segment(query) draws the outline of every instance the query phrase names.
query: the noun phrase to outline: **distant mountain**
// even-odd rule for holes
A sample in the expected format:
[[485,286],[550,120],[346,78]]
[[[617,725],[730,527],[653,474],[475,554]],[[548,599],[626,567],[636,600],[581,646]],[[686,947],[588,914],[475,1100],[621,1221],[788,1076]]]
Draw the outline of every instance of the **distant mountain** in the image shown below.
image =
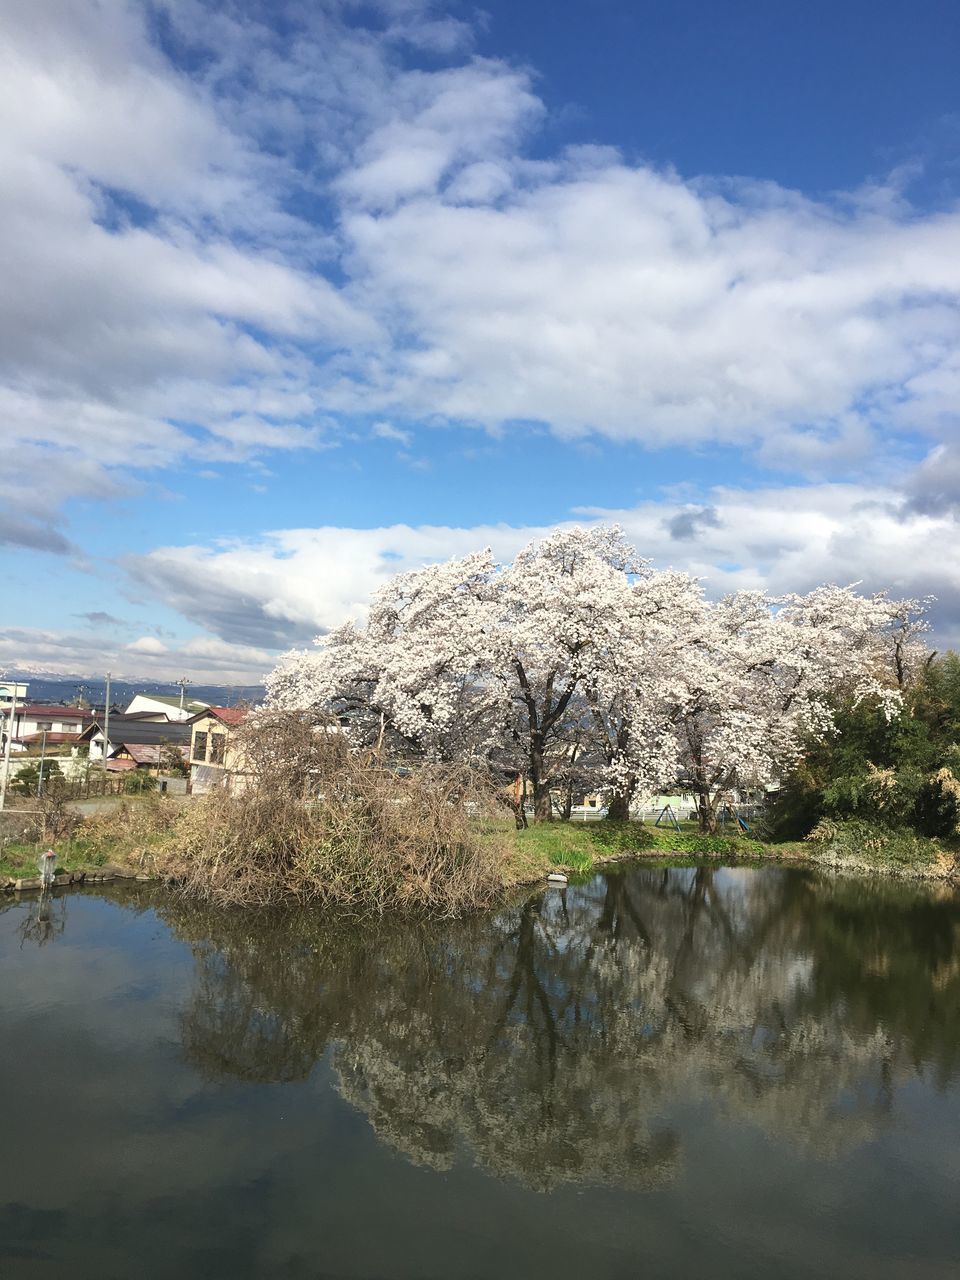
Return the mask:
[[[26,673],[10,673],[9,679],[16,679],[28,685],[28,701],[38,703],[74,703],[81,690],[85,701],[94,704],[103,704],[105,697],[105,681],[74,678],[36,676]],[[186,696],[212,705],[233,706],[241,702],[259,703],[265,695],[264,686],[216,685],[189,684],[186,690]],[[136,682],[111,681],[111,703],[128,703],[136,693],[151,693],[178,697],[180,690],[176,684],[151,681]]]

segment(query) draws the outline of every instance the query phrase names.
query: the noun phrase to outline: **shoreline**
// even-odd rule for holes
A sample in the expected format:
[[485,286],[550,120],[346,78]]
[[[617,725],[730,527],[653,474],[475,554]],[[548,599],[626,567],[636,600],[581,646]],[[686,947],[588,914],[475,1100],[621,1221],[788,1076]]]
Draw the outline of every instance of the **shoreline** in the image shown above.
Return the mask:
[[[798,842],[771,844],[739,836],[700,837],[689,832],[678,837],[645,826],[615,828],[557,823],[506,833],[508,849],[500,875],[503,892],[544,882],[550,873],[563,873],[574,881],[603,868],[626,862],[659,862],[669,864],[740,863],[792,865],[862,875],[960,885],[960,852],[930,840],[921,846],[926,856],[895,860],[864,857]],[[53,889],[123,880],[144,883],[175,882],[157,869],[146,869],[156,851],[141,840],[126,845],[120,836],[101,849],[95,862],[87,862],[80,853],[77,866],[60,866],[54,880]],[[0,894],[37,893],[43,887],[38,875],[24,873],[36,865],[36,856],[23,849],[17,862],[0,871]],[[61,857],[69,864],[72,852],[68,849]]]

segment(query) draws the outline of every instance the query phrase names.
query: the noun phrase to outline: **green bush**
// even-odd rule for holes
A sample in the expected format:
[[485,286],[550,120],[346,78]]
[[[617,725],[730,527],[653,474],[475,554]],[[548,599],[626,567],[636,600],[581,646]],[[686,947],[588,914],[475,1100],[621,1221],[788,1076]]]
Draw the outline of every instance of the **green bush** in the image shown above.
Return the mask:
[[[39,761],[29,764],[20,769],[10,788],[18,794],[25,796],[33,796],[37,794],[40,781],[41,765]],[[59,764],[56,759],[47,759],[42,763],[43,782],[45,787],[54,779],[62,779],[62,773]]]
[[914,823],[918,831],[929,837],[950,837],[960,833],[960,783],[949,769],[943,768],[923,782],[917,796],[914,809]]
[[139,794],[155,790],[157,786],[157,780],[155,776],[144,771],[138,770],[131,770],[124,777],[123,789],[126,794]]
[[906,827],[892,827],[862,819],[839,820],[823,817],[806,838],[841,863],[845,862],[854,867],[882,867],[912,869],[920,869],[935,863],[941,852],[937,844]]

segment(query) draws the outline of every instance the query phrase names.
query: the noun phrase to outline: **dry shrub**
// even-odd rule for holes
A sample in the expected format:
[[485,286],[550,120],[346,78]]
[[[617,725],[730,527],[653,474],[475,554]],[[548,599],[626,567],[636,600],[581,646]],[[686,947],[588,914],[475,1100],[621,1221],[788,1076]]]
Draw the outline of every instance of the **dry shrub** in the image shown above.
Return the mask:
[[174,800],[151,793],[135,800],[124,800],[106,810],[84,816],[77,834],[82,838],[85,849],[95,856],[138,855],[142,858],[146,851],[162,837],[174,829],[182,809]]
[[163,869],[189,892],[223,904],[262,905],[289,898],[377,910],[400,905],[452,915],[493,902],[500,889],[504,845],[497,831],[496,794],[481,778],[460,766],[418,765],[405,770],[389,766],[376,755],[354,753],[335,726],[313,724],[287,714],[251,717],[241,734],[239,767],[229,788],[219,789],[191,805],[179,822]]
[[22,811],[22,839],[40,843],[68,839],[73,835],[81,821],[80,817],[69,808],[69,789],[60,777],[53,776],[45,786],[40,796],[12,797],[7,810],[10,814]]

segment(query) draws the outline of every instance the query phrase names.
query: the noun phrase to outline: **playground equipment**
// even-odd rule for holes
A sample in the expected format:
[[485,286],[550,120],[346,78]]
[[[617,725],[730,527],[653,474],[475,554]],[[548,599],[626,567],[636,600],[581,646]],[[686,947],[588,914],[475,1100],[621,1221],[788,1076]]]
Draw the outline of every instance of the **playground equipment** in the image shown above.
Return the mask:
[[677,817],[671,805],[667,802],[659,813],[654,825],[659,827],[664,821],[673,825],[679,835],[681,828]]
[[721,826],[725,824],[728,818],[733,819],[741,830],[745,833],[750,833],[750,827],[740,814],[733,802],[727,801],[721,807],[718,815]]

